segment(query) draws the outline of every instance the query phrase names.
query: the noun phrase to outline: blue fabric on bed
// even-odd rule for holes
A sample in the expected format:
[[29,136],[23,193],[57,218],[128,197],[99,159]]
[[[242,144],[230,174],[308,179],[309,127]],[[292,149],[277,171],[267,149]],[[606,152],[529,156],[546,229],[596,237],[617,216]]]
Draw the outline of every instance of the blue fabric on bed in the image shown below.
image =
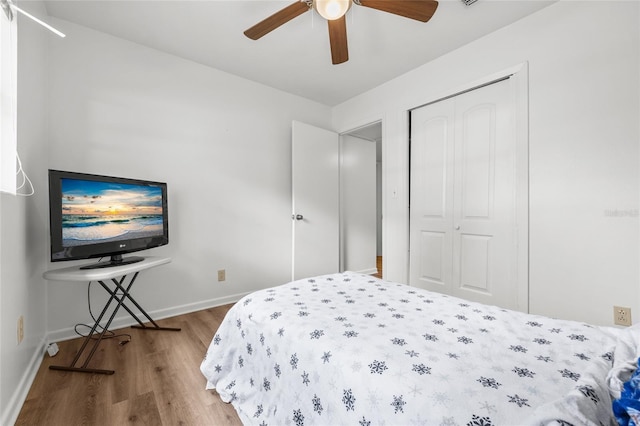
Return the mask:
[[[633,426],[640,425],[640,368],[637,368],[629,380],[625,383],[619,399],[613,401],[613,411],[619,425],[624,426]],[[640,367],[640,359],[638,359],[638,366]]]

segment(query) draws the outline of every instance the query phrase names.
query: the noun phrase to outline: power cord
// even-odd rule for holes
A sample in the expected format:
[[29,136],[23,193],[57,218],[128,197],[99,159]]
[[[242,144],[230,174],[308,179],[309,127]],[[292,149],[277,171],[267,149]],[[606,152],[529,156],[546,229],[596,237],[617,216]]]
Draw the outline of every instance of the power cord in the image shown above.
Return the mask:
[[[132,338],[131,335],[126,333],[116,334],[112,331],[104,328],[104,327],[97,323],[97,321],[92,311],[90,294],[92,281],[89,281],[87,289],[87,300],[89,313],[95,324],[97,324],[97,328],[94,332],[99,330],[101,333],[104,329],[105,335],[101,338],[106,339],[125,337],[125,340],[120,340],[119,343],[122,346],[130,342]],[[91,331],[92,326],[86,325],[88,324],[79,323],[74,326],[75,333],[82,337],[87,337],[89,333],[85,334],[81,333],[78,329],[80,327],[85,327]],[[98,338],[93,336],[89,337],[93,340],[98,340]]]

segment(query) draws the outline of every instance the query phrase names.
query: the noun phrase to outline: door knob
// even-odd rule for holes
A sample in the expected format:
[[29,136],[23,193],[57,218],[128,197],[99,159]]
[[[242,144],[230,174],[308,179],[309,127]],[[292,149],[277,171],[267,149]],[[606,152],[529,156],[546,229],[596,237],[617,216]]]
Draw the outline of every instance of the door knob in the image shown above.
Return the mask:
[[460,225],[457,225],[455,228],[455,230],[460,230],[461,229]]
[[292,214],[292,219],[297,220],[303,220],[303,215],[299,214],[294,214],[293,216]]

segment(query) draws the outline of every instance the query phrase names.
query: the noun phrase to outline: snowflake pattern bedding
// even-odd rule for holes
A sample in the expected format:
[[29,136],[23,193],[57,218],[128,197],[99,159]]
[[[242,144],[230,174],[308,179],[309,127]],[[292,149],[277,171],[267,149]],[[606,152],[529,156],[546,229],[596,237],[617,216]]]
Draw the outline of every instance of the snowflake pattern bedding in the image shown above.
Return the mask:
[[611,367],[618,330],[520,313],[475,303],[355,273],[344,273],[305,279],[250,294],[239,301],[228,313],[212,341],[201,367],[209,389],[216,389],[223,401],[232,403],[244,424],[267,425],[497,425],[557,423],[561,424],[612,424],[611,403],[604,380]]

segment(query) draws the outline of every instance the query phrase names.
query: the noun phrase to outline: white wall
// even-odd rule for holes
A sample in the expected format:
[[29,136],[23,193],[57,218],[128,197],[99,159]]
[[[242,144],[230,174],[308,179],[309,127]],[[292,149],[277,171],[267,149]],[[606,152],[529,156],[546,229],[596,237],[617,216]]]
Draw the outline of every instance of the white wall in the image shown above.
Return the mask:
[[[41,276],[44,270],[47,252],[46,238],[48,218],[46,184],[47,153],[46,110],[46,74],[48,69],[46,43],[50,33],[27,19],[18,17],[18,149],[23,165],[35,187],[36,194],[29,198],[0,194],[0,343],[2,356],[0,360],[0,425],[12,425],[31,383],[31,376],[40,364],[46,331],[45,315],[46,309],[46,283]],[[21,6],[35,14],[46,14],[42,2],[29,2]],[[17,344],[17,320],[22,315],[24,319],[24,339],[21,344]]]
[[[67,35],[66,39],[50,40],[51,61],[49,110],[50,168],[163,181],[168,182],[170,241],[168,246],[151,250],[146,254],[172,257],[172,263],[142,273],[133,288],[134,295],[147,311],[160,317],[232,301],[237,295],[289,281],[291,268],[291,123],[294,119],[325,128],[330,127],[330,109],[326,106],[64,21],[53,20]],[[85,283],[54,282],[49,284],[48,317],[49,330],[54,338],[68,335],[75,323],[88,321]],[[95,310],[101,306],[104,292],[97,285],[91,298]],[[226,282],[217,282],[217,269],[226,269]],[[66,267],[74,263],[48,264],[50,268]],[[43,233],[40,237],[44,247],[49,234]]]
[[529,293],[530,313],[612,325],[612,305],[630,306],[640,320],[639,234],[639,145],[640,5],[636,2],[614,1],[570,1],[556,3],[532,15],[448,54],[334,108],[334,129],[343,131],[371,121],[371,117],[383,118],[384,218],[385,278],[406,282],[408,259],[408,131],[407,110],[456,91],[479,79],[524,62],[529,64],[530,194],[530,248]]
[[341,135],[340,140],[340,176],[341,244],[341,270],[345,270],[371,274],[376,272],[376,238],[377,234],[376,223],[376,142],[348,135]]

